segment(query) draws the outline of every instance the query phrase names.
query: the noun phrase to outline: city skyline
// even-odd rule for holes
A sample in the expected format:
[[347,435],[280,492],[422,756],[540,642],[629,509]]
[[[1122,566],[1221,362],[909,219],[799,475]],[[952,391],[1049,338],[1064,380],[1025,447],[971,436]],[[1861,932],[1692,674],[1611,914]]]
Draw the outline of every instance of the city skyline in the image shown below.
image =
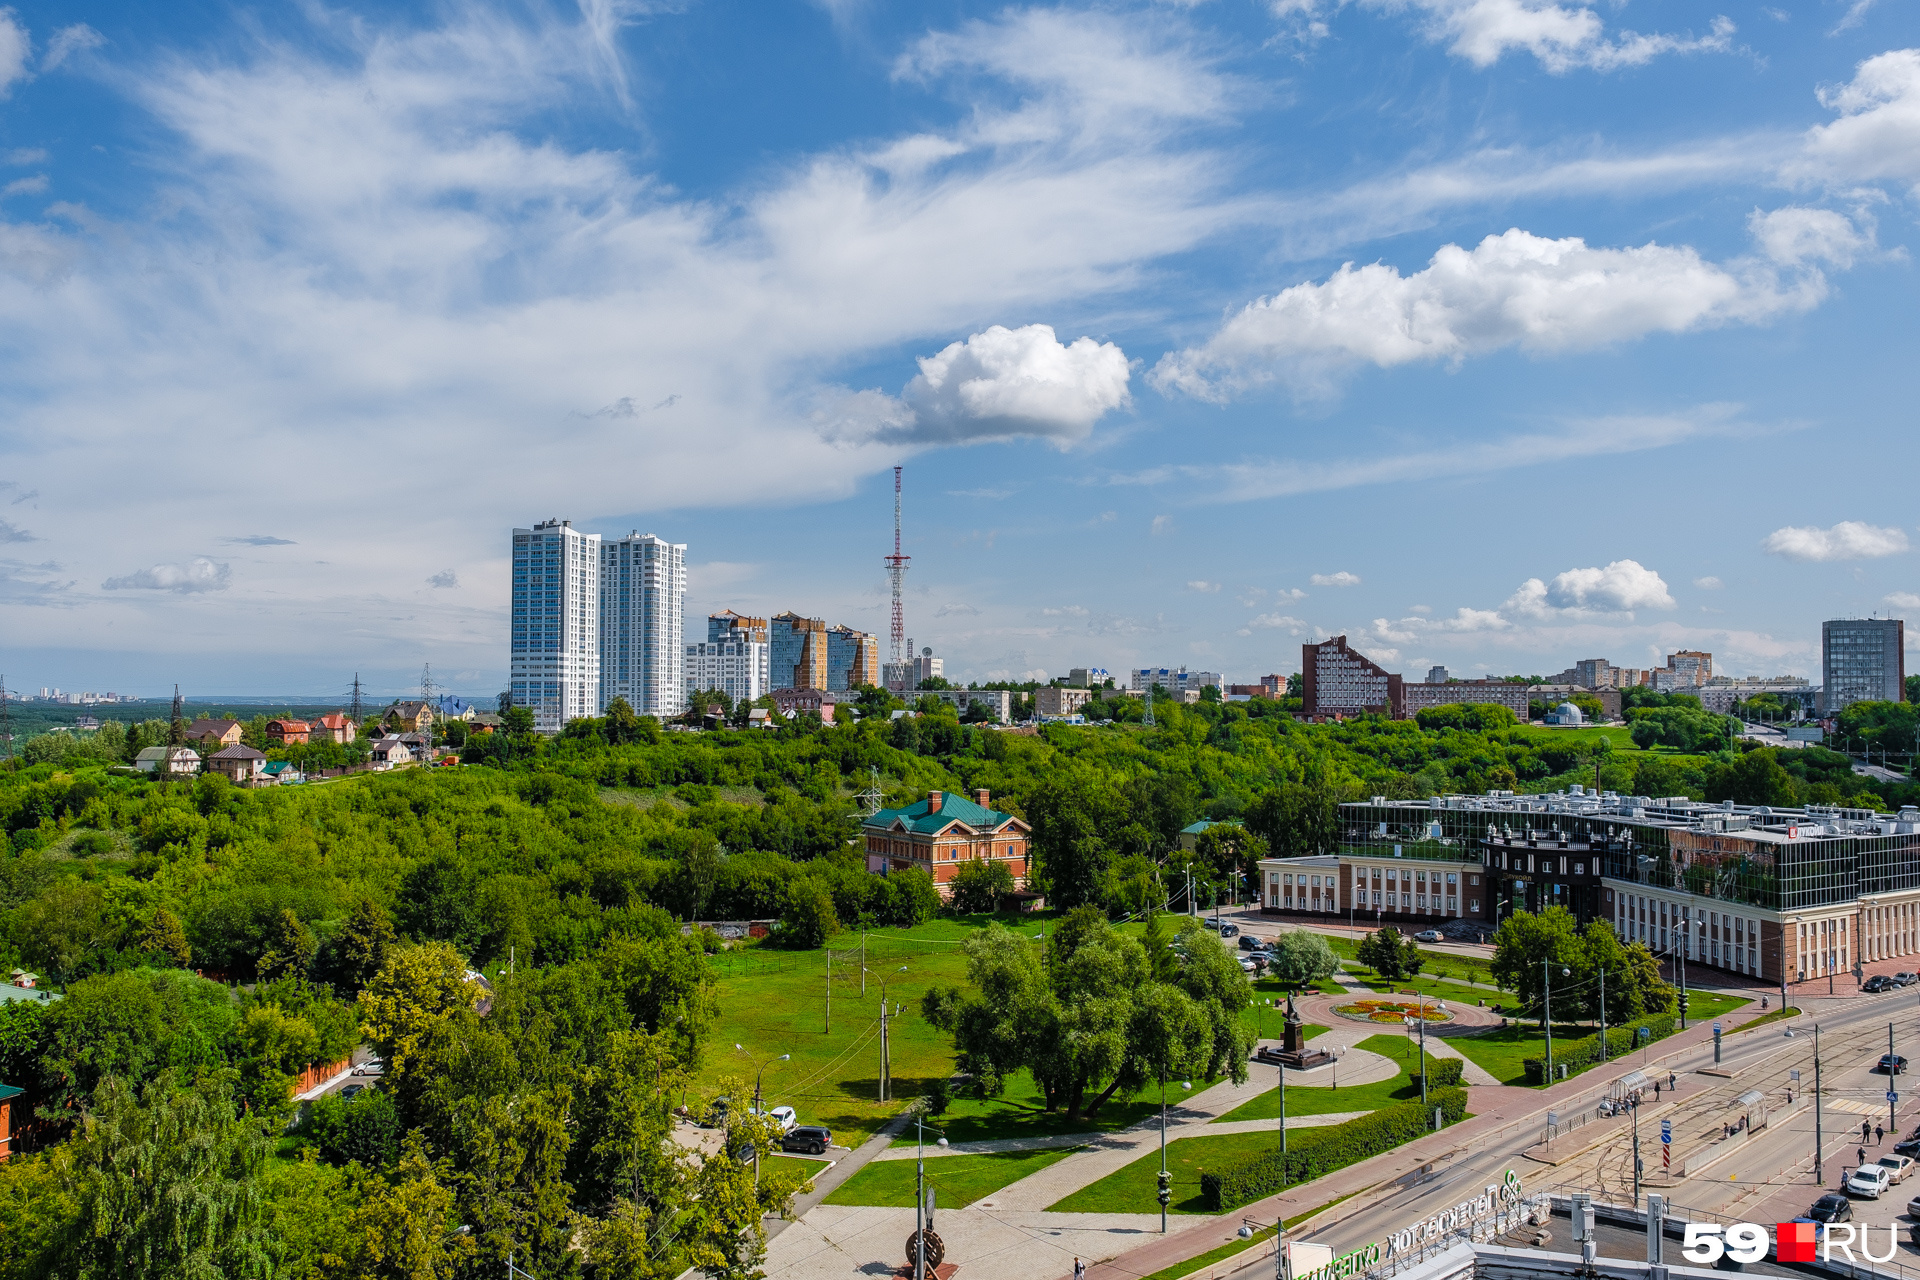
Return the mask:
[[959,681],[1181,664],[1247,678],[1334,634],[1405,674],[1550,672],[1595,653],[1632,668],[1698,648],[1733,675],[1817,674],[1822,621],[1920,607],[1906,471],[1916,183],[1920,183],[1920,53],[1892,5],[1735,12],[1691,2],[1642,13],[1531,1],[1172,8],[962,5],[936,16],[821,0],[740,24],[720,8],[274,10],[256,16],[34,5],[0,15],[0,232],[6,463],[0,479],[0,647],[16,686],[334,690],[352,670],[399,692],[426,661],[463,691],[504,688],[511,599],[500,512],[559,514],[606,538],[645,528],[688,545],[686,615],[795,610],[887,636],[892,466],[905,465],[906,631]]

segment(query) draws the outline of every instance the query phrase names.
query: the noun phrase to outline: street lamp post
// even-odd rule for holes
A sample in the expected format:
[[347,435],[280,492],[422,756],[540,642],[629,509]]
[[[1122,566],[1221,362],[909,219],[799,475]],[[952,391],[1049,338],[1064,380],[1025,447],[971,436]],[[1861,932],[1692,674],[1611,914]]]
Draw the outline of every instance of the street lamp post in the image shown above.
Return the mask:
[[[1543,1027],[1546,1049],[1547,1083],[1549,1087],[1553,1082],[1555,1073],[1553,1059],[1550,1012],[1550,980],[1549,961],[1543,958]],[[1563,977],[1570,976],[1571,968],[1563,967]]]
[[[1816,1135],[1813,1164],[1816,1185],[1823,1184],[1822,1160],[1823,1136],[1821,1099],[1821,1062],[1819,1050],[1819,1025],[1813,1022],[1814,1050],[1814,1111]],[[1792,1038],[1797,1033],[1789,1027],[1783,1033],[1786,1038]]]
[[[927,1234],[931,1224],[927,1221],[924,1164],[924,1113],[916,1110],[916,1242],[914,1250],[915,1280],[924,1280],[924,1262],[927,1250]],[[936,1126],[937,1145],[942,1148],[948,1147],[949,1142],[943,1131]]]
[[[1166,1234],[1168,1223],[1168,1208],[1171,1197],[1170,1186],[1171,1178],[1166,1162],[1167,1140],[1166,1072],[1164,1062],[1161,1075],[1162,1097],[1161,1154],[1161,1166],[1158,1176],[1157,1196],[1161,1209],[1161,1234]],[[1191,1089],[1191,1083],[1183,1080],[1182,1089]]]

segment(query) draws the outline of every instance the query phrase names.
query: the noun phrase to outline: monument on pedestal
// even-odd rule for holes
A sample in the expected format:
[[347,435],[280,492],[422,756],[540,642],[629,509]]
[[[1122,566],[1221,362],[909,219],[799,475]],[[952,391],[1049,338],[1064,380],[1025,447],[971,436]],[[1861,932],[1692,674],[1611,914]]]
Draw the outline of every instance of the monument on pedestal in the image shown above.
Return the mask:
[[1284,1021],[1283,1048],[1277,1053],[1262,1054],[1266,1059],[1297,1070],[1306,1070],[1331,1063],[1335,1060],[1334,1055],[1324,1050],[1307,1047],[1303,1032],[1303,1025],[1294,1006],[1294,993],[1290,992]]

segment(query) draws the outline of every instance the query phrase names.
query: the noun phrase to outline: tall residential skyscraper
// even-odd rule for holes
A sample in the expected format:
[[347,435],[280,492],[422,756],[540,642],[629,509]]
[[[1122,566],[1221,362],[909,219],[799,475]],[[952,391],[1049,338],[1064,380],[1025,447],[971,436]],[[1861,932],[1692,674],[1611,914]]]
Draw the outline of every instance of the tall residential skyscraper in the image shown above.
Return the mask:
[[571,529],[571,521],[549,520],[512,533],[512,611],[509,686],[514,704],[532,710],[538,730],[557,733],[569,720],[600,713],[600,536]]
[[803,617],[790,611],[770,619],[770,677],[773,688],[804,688],[824,690],[828,688],[828,645],[825,620]]
[[1849,619],[1823,622],[1823,688],[1820,701],[1825,714],[1832,716],[1855,701],[1904,701],[1904,621],[1896,619]]
[[606,541],[600,547],[600,597],[601,705],[623,697],[636,713],[664,718],[679,715],[686,707],[684,616],[686,546],[636,531],[625,537]]
[[877,636],[839,624],[827,630],[827,689],[835,691],[856,690],[864,686],[878,685],[880,680],[880,666]]

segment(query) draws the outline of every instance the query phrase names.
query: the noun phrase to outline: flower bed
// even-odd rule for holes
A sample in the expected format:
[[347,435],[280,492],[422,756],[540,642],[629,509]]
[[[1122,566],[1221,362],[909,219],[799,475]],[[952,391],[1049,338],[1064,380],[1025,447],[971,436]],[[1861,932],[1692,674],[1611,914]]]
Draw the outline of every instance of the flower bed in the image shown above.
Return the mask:
[[1382,999],[1368,999],[1335,1006],[1333,1011],[1340,1016],[1352,1020],[1379,1023],[1397,1024],[1410,1017],[1421,1018],[1430,1023],[1450,1022],[1452,1016],[1432,1002],[1424,1004]]

